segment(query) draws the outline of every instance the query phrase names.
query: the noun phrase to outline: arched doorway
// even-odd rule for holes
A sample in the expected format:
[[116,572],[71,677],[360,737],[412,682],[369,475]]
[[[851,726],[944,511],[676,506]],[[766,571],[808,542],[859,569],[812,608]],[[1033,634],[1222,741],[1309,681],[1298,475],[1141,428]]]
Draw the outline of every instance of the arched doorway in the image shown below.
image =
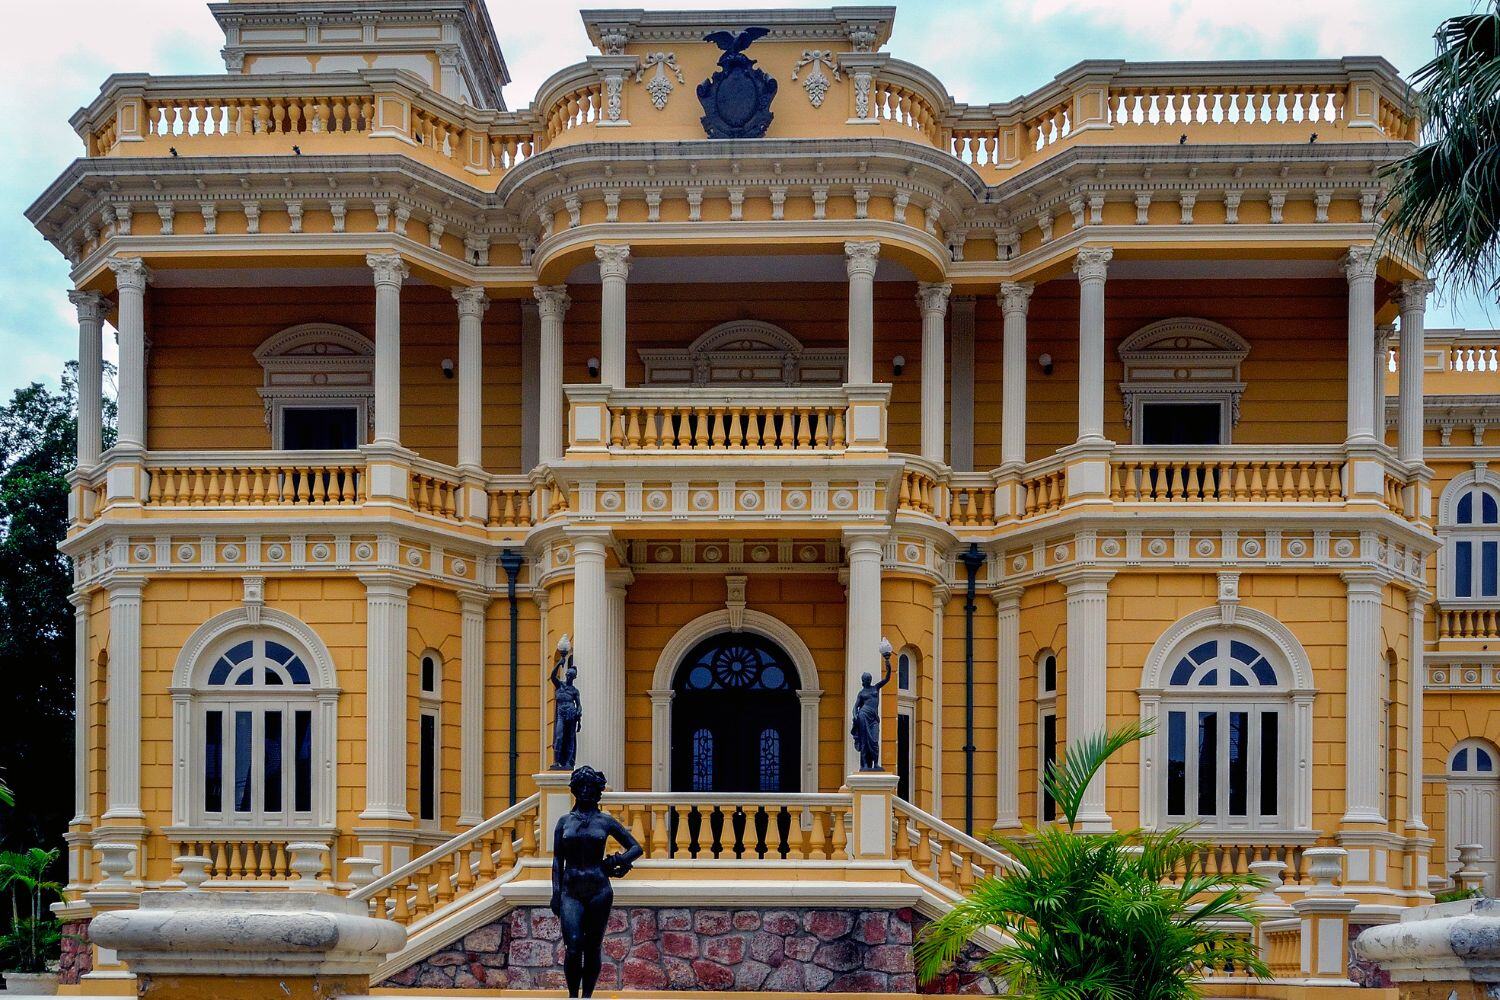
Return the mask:
[[1497,877],[1500,873],[1500,856],[1496,853],[1500,842],[1500,762],[1493,744],[1471,738],[1460,743],[1450,755],[1447,782],[1447,845],[1448,871],[1450,875],[1460,869],[1457,846],[1477,843],[1481,848],[1478,867],[1486,873],[1485,894],[1492,895],[1496,890]]
[[800,677],[789,655],[773,641],[752,631],[715,633],[694,646],[678,665],[672,683],[671,789],[676,792],[795,792],[801,790],[801,708],[798,696]]

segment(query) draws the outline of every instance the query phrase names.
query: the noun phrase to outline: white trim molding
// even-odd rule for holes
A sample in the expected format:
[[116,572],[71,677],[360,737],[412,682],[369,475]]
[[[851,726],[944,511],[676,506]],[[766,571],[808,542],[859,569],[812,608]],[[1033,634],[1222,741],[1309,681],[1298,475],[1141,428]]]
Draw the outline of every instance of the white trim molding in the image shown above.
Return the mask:
[[1221,405],[1220,444],[1229,444],[1233,426],[1238,425],[1242,390],[1240,364],[1250,351],[1249,343],[1229,328],[1209,320],[1187,317],[1178,317],[1153,322],[1127,337],[1117,348],[1125,370],[1119,387],[1124,402],[1123,419],[1132,429],[1134,443],[1140,444],[1142,430],[1141,409],[1147,402],[1203,402]]
[[292,326],[270,337],[253,352],[264,372],[264,385],[257,390],[265,405],[265,419],[272,436],[272,448],[282,448],[282,412],[289,408],[353,405],[358,411],[359,444],[367,441],[374,410],[374,343],[356,331],[336,324],[317,322]]
[[776,643],[788,656],[799,675],[798,699],[801,711],[801,791],[805,793],[818,791],[818,713],[822,693],[816,664],[808,647],[791,627],[766,613],[746,608],[737,613],[742,616],[739,629],[732,628],[732,611],[727,608],[705,614],[684,625],[664,646],[655,667],[649,695],[652,707],[652,757],[651,790],[661,792],[670,791],[671,753],[671,708],[674,675],[688,653],[700,642],[718,633],[734,631],[752,632]]
[[846,351],[835,349],[806,349],[793,335],[772,323],[756,320],[735,320],[716,325],[682,349],[643,349],[638,352],[645,366],[645,386],[688,385],[696,386],[756,384],[774,386],[841,385],[845,382]]

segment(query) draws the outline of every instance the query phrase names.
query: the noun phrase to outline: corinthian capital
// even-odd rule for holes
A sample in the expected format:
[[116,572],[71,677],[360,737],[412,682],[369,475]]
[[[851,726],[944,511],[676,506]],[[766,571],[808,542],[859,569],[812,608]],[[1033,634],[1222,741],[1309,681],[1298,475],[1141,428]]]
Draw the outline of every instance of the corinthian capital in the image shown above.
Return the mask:
[[485,289],[481,287],[462,287],[452,289],[452,294],[457,303],[460,316],[481,316],[489,306],[489,302]]
[[100,293],[77,290],[68,291],[69,301],[74,305],[77,313],[78,321],[82,323],[98,324],[102,323],[107,311],[107,302]]
[[1079,250],[1074,262],[1073,269],[1077,274],[1080,281],[1091,280],[1105,281],[1108,266],[1113,256],[1113,248],[1104,247],[1100,248],[1084,248]]
[[538,313],[541,318],[562,320],[571,303],[565,285],[538,285],[533,288],[534,297],[538,305]]
[[1373,246],[1352,246],[1342,261],[1342,265],[1345,271],[1347,280],[1351,283],[1363,280],[1374,281],[1379,256]]
[[1006,282],[1001,284],[999,299],[1003,315],[1026,314],[1029,306],[1029,301],[1035,289],[1034,283],[1028,282]]
[[941,316],[946,314],[947,306],[952,290],[952,285],[948,283],[939,283],[919,282],[917,299],[919,307],[924,314],[935,313]]
[[118,290],[143,291],[152,278],[152,273],[141,258],[109,257],[105,262],[107,267],[114,273]]
[[630,267],[630,246],[623,244],[609,244],[595,246],[595,254],[599,262],[601,278],[611,278],[628,279]]
[[372,269],[376,286],[393,285],[398,288],[409,274],[409,270],[399,254],[392,253],[378,254],[373,253],[366,256],[367,265]]
[[881,246],[878,241],[849,241],[844,244],[846,259],[846,269],[849,277],[861,275],[874,277]]
[[1436,288],[1435,282],[1428,280],[1414,280],[1401,282],[1396,298],[1403,313],[1414,312],[1418,313],[1425,312],[1427,298]]

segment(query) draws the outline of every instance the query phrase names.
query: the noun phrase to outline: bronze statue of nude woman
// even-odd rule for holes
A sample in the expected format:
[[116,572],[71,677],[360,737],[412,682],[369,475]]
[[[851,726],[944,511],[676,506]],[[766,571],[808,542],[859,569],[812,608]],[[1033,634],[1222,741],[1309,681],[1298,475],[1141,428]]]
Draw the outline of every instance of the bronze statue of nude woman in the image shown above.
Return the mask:
[[[611,879],[625,876],[644,849],[621,824],[598,807],[606,784],[605,775],[584,764],[571,772],[570,789],[575,799],[574,809],[559,819],[554,832],[551,911],[559,917],[565,949],[564,971],[570,997],[591,997],[600,972],[602,943],[613,902]],[[626,849],[606,856],[605,847],[611,837]]]

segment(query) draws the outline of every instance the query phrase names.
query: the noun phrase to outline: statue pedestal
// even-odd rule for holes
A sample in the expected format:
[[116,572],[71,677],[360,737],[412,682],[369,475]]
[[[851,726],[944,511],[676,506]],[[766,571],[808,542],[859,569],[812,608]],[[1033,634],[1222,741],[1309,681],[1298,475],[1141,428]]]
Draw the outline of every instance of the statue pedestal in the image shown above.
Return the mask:
[[881,771],[853,772],[847,776],[845,786],[852,796],[852,822],[849,850],[852,859],[888,859],[892,857],[891,828],[892,805],[899,780],[897,774]]
[[542,854],[548,857],[552,856],[554,831],[559,818],[573,809],[573,798],[569,785],[572,772],[564,770],[550,770],[534,774],[533,778],[539,793],[539,815],[540,839]]

